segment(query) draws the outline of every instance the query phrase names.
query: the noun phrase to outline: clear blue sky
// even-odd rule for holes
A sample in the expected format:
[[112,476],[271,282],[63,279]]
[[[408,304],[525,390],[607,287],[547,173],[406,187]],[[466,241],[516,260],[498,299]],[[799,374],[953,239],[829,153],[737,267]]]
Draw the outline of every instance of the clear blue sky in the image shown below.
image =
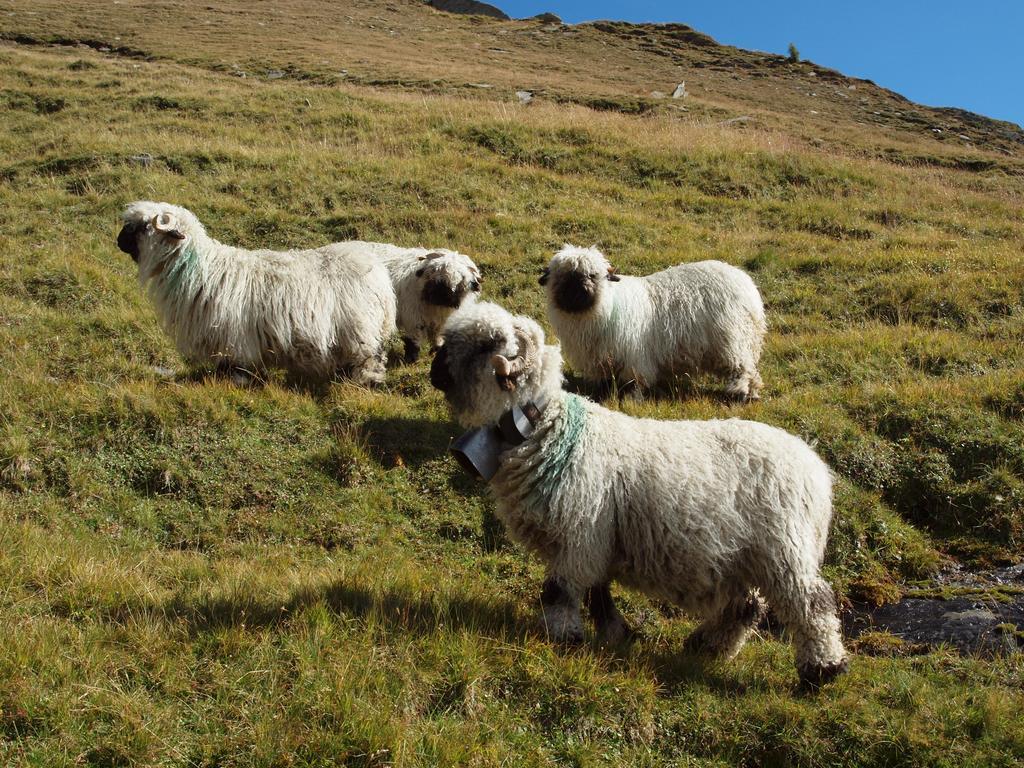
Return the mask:
[[1024,0],[794,0],[790,1],[754,0],[618,0],[488,0],[516,19],[550,10],[568,23],[599,19],[685,23],[723,43],[738,47],[784,54],[791,40],[797,45],[802,57],[852,76],[868,78],[919,103],[934,106],[954,106],[1024,125]]

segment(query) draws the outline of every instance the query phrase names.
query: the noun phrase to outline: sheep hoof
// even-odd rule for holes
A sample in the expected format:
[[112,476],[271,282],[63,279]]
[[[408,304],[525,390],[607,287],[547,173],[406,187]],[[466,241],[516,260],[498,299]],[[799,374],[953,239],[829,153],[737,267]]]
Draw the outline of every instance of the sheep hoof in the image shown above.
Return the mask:
[[698,629],[692,632],[685,640],[683,646],[684,653],[701,656],[711,656],[715,655],[714,646],[707,634]]
[[831,664],[819,665],[808,665],[798,669],[799,679],[799,691],[806,693],[812,693],[817,691],[825,684],[849,670],[849,661],[846,657],[839,661]]
[[745,390],[728,388],[726,391],[727,398],[736,403],[745,404],[756,402],[760,400],[760,396],[755,392],[749,392]]
[[630,381],[619,388],[618,393],[619,402],[629,402],[637,404],[643,403],[646,398],[646,392],[641,386],[634,381]]
[[585,639],[583,630],[574,628],[558,633],[552,632],[548,629],[550,641],[557,645],[568,648],[574,648],[582,645]]
[[599,628],[597,635],[597,639],[600,644],[606,646],[626,646],[630,645],[640,637],[639,633],[630,626],[624,621],[618,621]]

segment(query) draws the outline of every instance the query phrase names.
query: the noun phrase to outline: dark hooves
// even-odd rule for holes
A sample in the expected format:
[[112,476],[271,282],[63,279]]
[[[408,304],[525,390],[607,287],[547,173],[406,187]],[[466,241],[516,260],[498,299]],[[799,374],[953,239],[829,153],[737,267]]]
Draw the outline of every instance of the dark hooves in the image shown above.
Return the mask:
[[849,660],[845,658],[833,664],[823,665],[811,665],[799,669],[799,690],[803,693],[816,693],[820,688],[840,675],[848,671],[849,667]]
[[584,644],[585,636],[581,633],[574,633],[568,633],[559,637],[551,637],[551,641],[558,646],[567,649],[572,649],[580,647]]
[[616,648],[627,648],[637,641],[641,640],[643,636],[640,631],[623,622],[620,629],[613,632],[598,632],[597,636],[597,640],[602,646]]

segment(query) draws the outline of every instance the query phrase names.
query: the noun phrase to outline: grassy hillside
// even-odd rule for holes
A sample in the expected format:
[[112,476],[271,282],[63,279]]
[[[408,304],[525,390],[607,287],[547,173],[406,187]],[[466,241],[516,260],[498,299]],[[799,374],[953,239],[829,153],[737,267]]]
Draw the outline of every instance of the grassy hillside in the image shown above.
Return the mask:
[[[790,63],[786,57],[725,46],[683,24],[659,25],[601,21],[576,25],[553,24],[538,20],[508,21],[438,12],[420,0],[348,0],[342,4],[310,0],[220,0],[214,5],[183,0],[122,0],[110,4],[87,0],[0,0],[0,38],[27,43],[85,44],[141,59],[170,59],[247,77],[275,76],[332,86],[341,82],[510,99],[516,89],[531,90],[540,100],[588,105],[597,110],[669,116],[688,121],[736,121],[735,127],[784,129],[791,138],[820,147],[912,165],[937,165],[1024,174],[1024,128],[955,109],[938,109],[918,105],[876,84],[807,62]],[[688,97],[680,101],[664,97],[685,81]]]
[[[841,477],[827,575],[848,600],[887,600],[952,558],[971,567],[1017,559],[1024,531],[1024,184],[1018,155],[981,148],[953,152],[933,138],[844,125],[851,142],[815,148],[781,110],[757,125],[683,118],[664,109],[633,115],[545,99],[524,108],[487,89],[382,87],[380,83],[239,77],[214,62],[231,56],[188,26],[159,55],[40,44],[56,28],[87,28],[102,14],[25,13],[20,5],[2,18],[5,35],[33,43],[0,45],[0,607],[0,756],[6,763],[36,765],[824,765],[1013,765],[1024,755],[1022,658],[967,659],[942,650],[919,656],[869,655],[883,643],[861,643],[850,674],[816,698],[795,698],[791,647],[768,636],[752,643],[730,664],[705,664],[680,652],[693,620],[629,592],[620,596],[644,637],[629,649],[556,650],[536,628],[541,568],[502,535],[484,490],[459,472],[444,450],[457,429],[427,382],[427,362],[391,369],[386,389],[368,392],[342,382],[307,391],[276,378],[243,389],[184,368],[137,287],[132,261],[114,247],[120,206],[135,198],[167,199],[194,209],[215,237],[240,244],[290,247],[352,237],[459,247],[482,263],[489,298],[542,318],[538,269],[564,240],[600,244],[626,274],[709,257],[750,269],[765,296],[772,328],[764,360],[765,402],[750,406],[723,404],[712,381],[696,380],[683,397],[621,406],[633,413],[668,418],[742,416],[777,424],[814,441]],[[250,47],[248,55],[272,69],[283,52]]]

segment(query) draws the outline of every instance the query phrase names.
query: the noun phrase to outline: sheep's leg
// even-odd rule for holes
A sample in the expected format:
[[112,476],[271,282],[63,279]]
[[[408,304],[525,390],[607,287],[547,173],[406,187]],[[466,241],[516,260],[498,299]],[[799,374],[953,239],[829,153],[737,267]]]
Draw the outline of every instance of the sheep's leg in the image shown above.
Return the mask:
[[404,349],[404,360],[405,364],[411,364],[416,362],[419,357],[421,349],[419,342],[411,337],[403,337]]
[[766,605],[755,589],[729,596],[723,607],[712,616],[707,617],[686,640],[686,649],[691,652],[723,657],[727,659],[734,657],[741,649],[766,612]]
[[763,385],[763,382],[758,371],[754,369],[750,377],[748,385],[748,390],[746,399],[749,401],[756,401],[760,400],[760,391]]
[[644,401],[648,388],[646,382],[649,380],[644,378],[634,372],[628,379],[625,374],[616,379],[619,400],[629,400],[633,402],[639,403]]
[[598,638],[602,642],[608,644],[617,644],[632,639],[635,633],[618,610],[611,595],[609,581],[593,587],[586,591],[585,602],[592,618]]
[[743,368],[731,372],[726,387],[726,391],[728,395],[738,400],[747,402],[760,400],[759,392],[763,384],[761,377],[756,369]]
[[543,584],[541,599],[544,625],[549,636],[553,641],[570,644],[577,644],[583,641],[584,635],[579,605],[579,596],[581,591],[572,586],[568,581],[556,576],[549,576]]
[[801,687],[808,690],[814,690],[847,670],[849,663],[841,638],[841,628],[834,593],[830,586],[819,577],[813,577],[794,593],[769,596],[775,610],[792,635],[796,651],[796,661]]
[[353,367],[351,378],[359,384],[366,386],[378,386],[384,383],[386,375],[386,362],[387,354],[386,349],[381,348],[375,353],[365,358]]

